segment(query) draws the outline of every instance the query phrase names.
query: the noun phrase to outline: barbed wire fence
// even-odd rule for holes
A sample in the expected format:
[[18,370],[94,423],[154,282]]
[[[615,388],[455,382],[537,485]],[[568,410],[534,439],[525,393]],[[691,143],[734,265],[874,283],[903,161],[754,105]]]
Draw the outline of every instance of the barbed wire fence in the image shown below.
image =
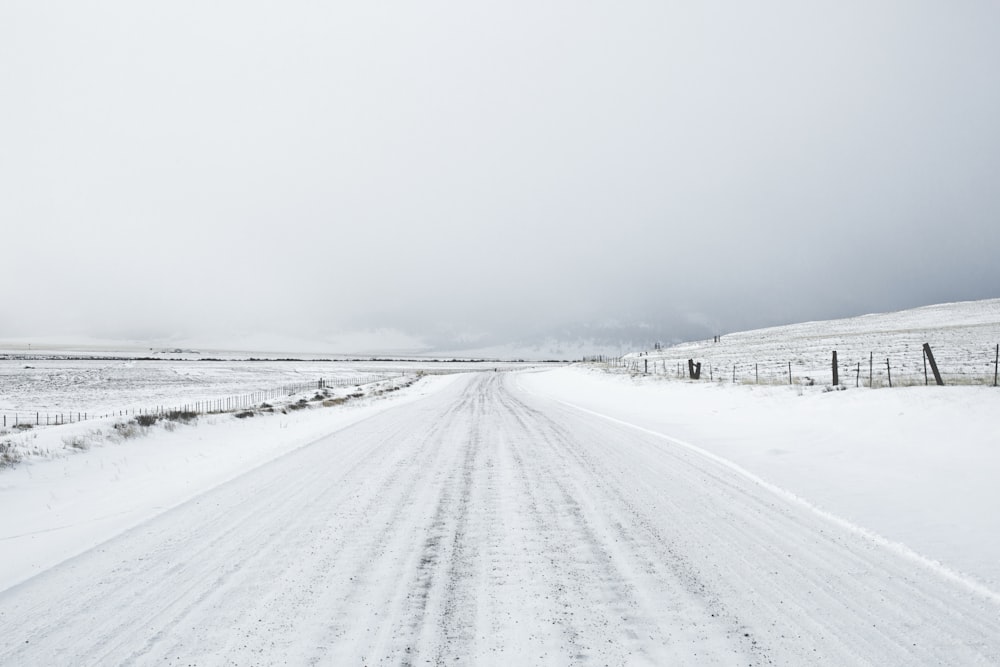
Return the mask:
[[129,406],[114,410],[0,410],[0,428],[24,429],[36,427],[50,426],[117,417],[128,418],[145,415],[161,415],[181,413],[192,415],[219,414],[251,409],[269,401],[290,397],[301,393],[354,386],[358,387],[403,377],[399,374],[366,374],[328,379],[320,379],[308,382],[283,384],[277,387],[245,393],[206,398],[166,405]]
[[789,354],[783,359],[773,353],[759,360],[740,359],[738,354],[732,352],[724,356],[702,354],[698,356],[640,353],[634,356],[614,356],[594,355],[584,358],[585,362],[603,367],[610,371],[690,381],[726,382],[740,384],[830,385],[845,388],[850,387],[883,388],[928,385],[998,386],[1000,379],[1000,343],[982,350],[981,355],[968,350],[947,352],[935,358],[935,352],[928,342],[917,350],[869,351],[866,355],[855,351],[837,355],[837,350],[829,350],[827,359],[821,359],[815,354]]

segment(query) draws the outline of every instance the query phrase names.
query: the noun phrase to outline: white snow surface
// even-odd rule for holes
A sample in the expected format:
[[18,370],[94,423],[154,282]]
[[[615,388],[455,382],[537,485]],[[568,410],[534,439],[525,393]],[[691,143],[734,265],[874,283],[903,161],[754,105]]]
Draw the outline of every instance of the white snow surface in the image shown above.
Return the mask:
[[[996,469],[984,411],[993,399],[986,388],[814,393],[778,388],[700,386],[615,376],[594,369],[570,368],[548,372],[487,372],[431,378],[368,403],[237,421],[229,417],[67,457],[32,462],[0,474],[0,573],[0,664],[551,664],[555,665],[772,664],[996,664],[1000,659],[1000,598],[991,587],[988,548],[976,543],[964,565],[947,549],[941,566],[918,554],[951,544],[955,514],[971,510],[983,531],[997,533],[987,514],[997,505],[974,468]],[[909,413],[959,416],[969,426],[947,442],[966,467],[961,489],[932,437],[906,425]],[[917,496],[899,490],[925,480],[939,483],[937,516],[900,518]],[[845,427],[819,438],[819,429],[839,421]],[[844,462],[866,454],[868,471]],[[872,431],[862,444],[850,435]],[[949,505],[949,491],[964,499]]]
[[[405,361],[371,362],[292,361],[231,359],[214,361],[169,358],[155,361],[130,359],[63,358],[40,355],[39,359],[0,358],[0,415],[6,416],[8,428],[13,424],[16,413],[23,422],[35,423],[37,413],[43,426],[47,416],[62,413],[88,413],[92,416],[142,408],[170,407],[303,383],[313,383],[320,379],[335,383],[342,380],[365,381],[366,376],[392,376],[418,372],[445,373],[463,370],[519,366],[507,363]],[[121,350],[110,350],[114,354],[122,354]]]
[[998,345],[1000,341],[1000,299],[939,304],[890,313],[880,313],[842,319],[809,322],[741,332],[725,333],[717,340],[691,341],[665,348],[627,355],[639,369],[670,377],[687,374],[687,359],[701,362],[703,380],[789,384],[789,364],[793,382],[806,382],[807,377],[820,384],[832,384],[832,351],[838,351],[839,383],[847,387],[866,386],[883,387],[893,385],[923,385],[926,377],[933,385],[934,379],[924,363],[923,344],[929,344],[945,384],[991,385],[994,379]]
[[878,390],[824,391],[822,387],[677,382],[654,376],[611,374],[599,369],[580,366],[521,376],[520,383],[526,389],[664,436],[731,462],[748,473],[818,509],[893,541],[995,592],[1000,591],[1000,499],[1000,390],[992,387],[914,387]]
[[[210,489],[322,437],[399,404],[415,400],[453,381],[455,376],[430,376],[395,394],[352,401],[333,408],[319,408],[239,419],[228,413],[200,417],[195,425],[173,425],[164,421],[145,430],[142,436],[116,442],[106,440],[114,419],[63,425],[19,436],[32,438],[38,453],[9,469],[0,470],[0,520],[0,590],[8,588]],[[73,438],[83,438],[92,447],[83,452],[62,443]]]

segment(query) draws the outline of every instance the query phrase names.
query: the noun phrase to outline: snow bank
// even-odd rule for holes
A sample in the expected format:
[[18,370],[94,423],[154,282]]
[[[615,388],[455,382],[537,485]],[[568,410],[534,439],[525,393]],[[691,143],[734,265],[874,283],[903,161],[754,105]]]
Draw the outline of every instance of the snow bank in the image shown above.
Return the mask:
[[[242,419],[226,414],[200,417],[196,425],[154,425],[144,435],[114,443],[104,439],[114,420],[95,421],[37,430],[30,445],[46,456],[30,458],[0,474],[0,581],[2,591],[143,521],[280,456],[404,402],[414,401],[451,383],[456,376],[428,376],[406,389],[370,398],[361,398],[330,408],[317,408]],[[93,447],[77,455],[69,443],[79,438]]]
[[542,373],[522,374],[519,381],[525,389],[691,443],[725,459],[820,508],[972,577],[995,591],[1000,590],[1000,488],[1000,391],[990,387],[917,387],[888,390],[853,389],[826,393],[822,387],[763,386],[680,382],[640,376],[613,375],[592,368],[574,367]]

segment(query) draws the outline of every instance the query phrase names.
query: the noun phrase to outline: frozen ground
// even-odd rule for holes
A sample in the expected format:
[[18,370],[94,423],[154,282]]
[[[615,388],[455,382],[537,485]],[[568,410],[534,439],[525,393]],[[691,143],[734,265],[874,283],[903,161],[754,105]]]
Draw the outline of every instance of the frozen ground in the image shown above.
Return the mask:
[[[650,664],[996,664],[1000,659],[1000,597],[986,584],[875,535],[872,516],[843,518],[831,504],[818,502],[823,472],[808,474],[792,495],[766,467],[750,473],[724,456],[741,449],[790,448],[797,440],[779,419],[801,428],[801,447],[770,459],[795,461],[789,469],[823,468],[832,479],[848,470],[828,454],[833,440],[816,449],[811,418],[827,414],[818,426],[857,417],[883,435],[868,441],[896,466],[870,472],[871,478],[924,470],[892,447],[898,415],[882,410],[876,425],[852,397],[865,392],[797,393],[795,389],[658,385],[583,368],[542,373],[485,373],[426,379],[354,413],[317,409],[284,424],[279,416],[175,430],[147,450],[141,441],[0,472],[0,502],[19,511],[0,514],[0,571],[22,568],[0,594],[0,664]],[[978,399],[968,392],[940,409],[957,417],[975,416]],[[974,509],[989,530],[994,494],[944,509]],[[995,466],[995,459],[972,447],[966,468]],[[234,465],[243,441],[261,453]],[[53,556],[43,540],[54,540],[68,557]],[[870,396],[907,398],[912,392],[874,392]],[[860,496],[877,505],[880,497],[861,486]],[[745,415],[755,400],[766,417]],[[660,391],[690,391],[688,402]],[[916,403],[914,411],[932,412],[933,404]],[[130,517],[115,513],[140,505]],[[727,452],[724,442],[742,436]]]

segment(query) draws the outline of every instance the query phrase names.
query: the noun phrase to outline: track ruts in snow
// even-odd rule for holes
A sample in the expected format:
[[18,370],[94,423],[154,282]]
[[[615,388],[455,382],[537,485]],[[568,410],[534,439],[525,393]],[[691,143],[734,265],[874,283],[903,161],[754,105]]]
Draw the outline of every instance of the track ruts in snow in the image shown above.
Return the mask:
[[513,375],[484,373],[330,435],[202,495],[0,594],[0,664],[339,664],[392,665],[459,664],[995,664],[1000,662],[1000,611],[997,604],[878,544],[783,499],[718,463],[654,437],[518,390]]

